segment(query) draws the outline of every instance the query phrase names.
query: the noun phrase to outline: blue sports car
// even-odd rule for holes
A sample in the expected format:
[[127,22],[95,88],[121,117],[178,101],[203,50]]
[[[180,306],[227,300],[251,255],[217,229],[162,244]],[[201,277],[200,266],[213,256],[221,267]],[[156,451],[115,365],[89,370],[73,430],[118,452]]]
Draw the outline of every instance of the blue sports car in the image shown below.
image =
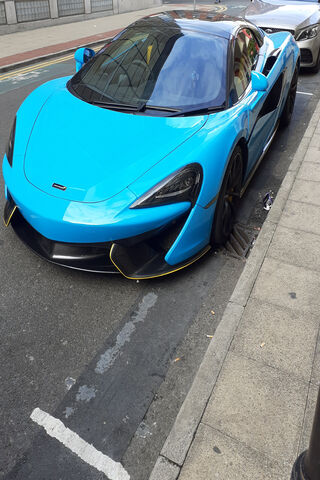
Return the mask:
[[172,11],[143,18],[122,31],[97,53],[87,48],[78,49],[75,55],[77,72],[74,76],[52,80],[36,89],[22,104],[15,118],[3,162],[6,201],[4,220],[33,251],[50,261],[67,267],[100,272],[118,271],[128,278],[141,279],[166,275],[187,266],[201,257],[214,245],[224,245],[232,229],[237,204],[272,140],[279,125],[286,126],[290,121],[294,105],[300,61],[299,50],[292,35],[286,31],[268,35],[244,19],[204,12]]

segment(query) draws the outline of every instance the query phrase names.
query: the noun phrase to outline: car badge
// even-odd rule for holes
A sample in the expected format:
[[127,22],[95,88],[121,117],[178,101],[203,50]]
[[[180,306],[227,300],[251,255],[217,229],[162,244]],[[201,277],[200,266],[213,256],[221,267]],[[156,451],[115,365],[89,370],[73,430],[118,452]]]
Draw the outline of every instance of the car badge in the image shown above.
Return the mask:
[[266,28],[268,29],[265,29],[265,32],[269,34],[270,34],[274,31],[270,28]]
[[64,191],[68,188],[67,187],[60,184],[54,183],[52,185],[53,188],[56,188],[60,190]]

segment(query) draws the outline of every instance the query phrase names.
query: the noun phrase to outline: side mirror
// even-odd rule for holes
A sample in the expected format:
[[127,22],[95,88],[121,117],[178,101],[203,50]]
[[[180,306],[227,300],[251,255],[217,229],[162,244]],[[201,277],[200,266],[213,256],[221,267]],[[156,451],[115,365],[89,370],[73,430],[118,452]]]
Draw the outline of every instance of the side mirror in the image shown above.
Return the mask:
[[95,55],[95,51],[89,48],[83,47],[85,48],[80,48],[76,50],[74,56],[76,63],[76,72],[78,72],[83,65],[87,62]]
[[268,87],[268,80],[266,77],[266,76],[259,72],[252,71],[251,73],[252,89],[256,91],[266,91]]

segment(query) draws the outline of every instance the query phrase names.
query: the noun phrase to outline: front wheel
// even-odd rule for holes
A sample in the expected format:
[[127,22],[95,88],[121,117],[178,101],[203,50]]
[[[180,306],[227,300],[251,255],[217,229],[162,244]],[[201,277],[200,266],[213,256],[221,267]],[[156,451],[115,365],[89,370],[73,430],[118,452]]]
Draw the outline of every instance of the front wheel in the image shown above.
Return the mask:
[[292,79],[287,97],[282,113],[280,117],[280,127],[283,128],[289,125],[290,121],[291,121],[296,95],[298,80],[299,70],[298,65],[296,65]]
[[232,230],[234,223],[236,210],[240,197],[240,193],[242,184],[243,170],[243,158],[241,149],[238,145],[233,152],[230,160],[223,180],[218,199],[215,212],[211,235],[211,243],[214,245],[224,245],[228,239]]

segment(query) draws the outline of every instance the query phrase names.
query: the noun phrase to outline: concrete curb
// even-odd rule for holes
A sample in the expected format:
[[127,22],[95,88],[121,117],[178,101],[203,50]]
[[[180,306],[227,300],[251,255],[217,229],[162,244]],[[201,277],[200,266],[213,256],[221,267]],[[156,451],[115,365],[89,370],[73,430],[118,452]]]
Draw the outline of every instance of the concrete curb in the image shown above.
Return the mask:
[[72,47],[68,49],[62,50],[58,52],[49,53],[44,55],[24,60],[24,61],[11,64],[0,67],[0,74],[3,73],[9,72],[9,71],[21,68],[50,59],[56,58],[74,52],[79,48],[84,47],[89,47],[97,46],[104,43],[110,39],[110,37],[105,38],[91,43],[80,44],[76,47]]
[[[166,440],[151,474],[148,480],[176,480],[178,477],[212,392],[214,388],[235,333],[273,237],[301,164],[307,152],[311,139],[307,128],[283,181],[268,217],[264,223],[256,242],[243,270],[212,340],[203,359],[190,390],[179,412],[172,429]],[[320,102],[319,102],[310,120],[308,127],[313,125],[320,114]]]

